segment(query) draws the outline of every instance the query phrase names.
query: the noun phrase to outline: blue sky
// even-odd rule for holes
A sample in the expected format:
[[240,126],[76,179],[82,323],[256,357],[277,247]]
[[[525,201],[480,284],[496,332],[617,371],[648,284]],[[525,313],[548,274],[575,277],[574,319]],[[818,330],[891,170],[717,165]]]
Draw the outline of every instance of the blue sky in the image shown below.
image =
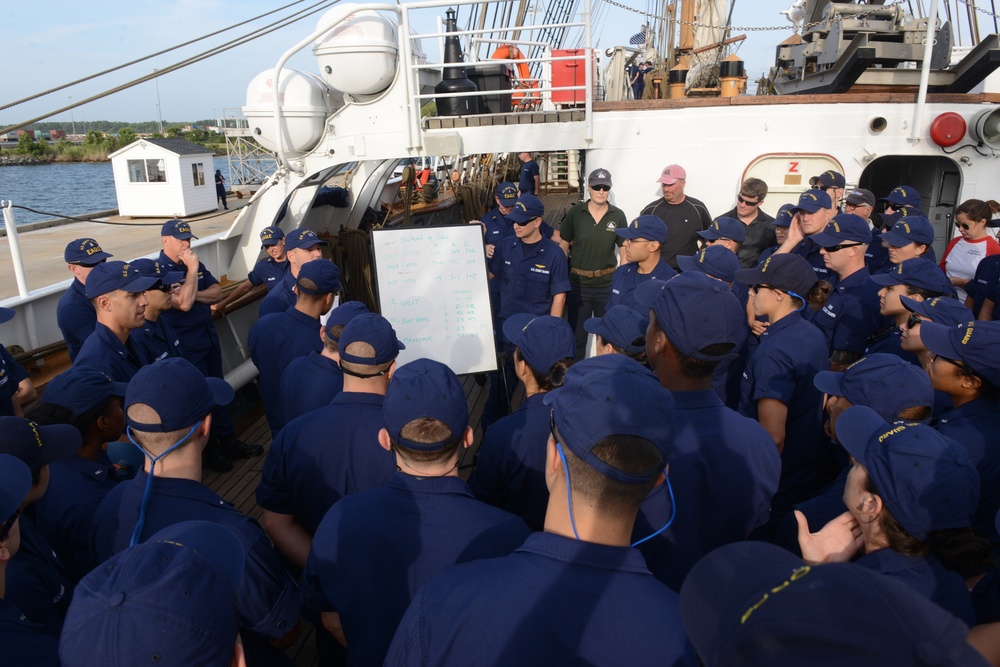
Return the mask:
[[[155,3],[115,0],[89,0],[83,3],[57,0],[39,5],[29,2],[7,2],[4,11],[5,34],[0,43],[0,57],[5,73],[0,102],[7,103],[217,30],[288,3],[280,1],[236,0],[165,0]],[[315,15],[257,40],[159,79],[159,92],[164,122],[215,117],[225,108],[243,106],[248,82],[258,73],[273,66],[282,53],[313,31],[319,16]],[[87,97],[173,63],[269,22],[266,18],[255,23],[54,94],[0,112],[0,126],[26,120]],[[767,69],[773,59],[774,45],[791,33],[790,25],[778,12],[791,4],[790,0],[738,0],[734,14],[734,26],[790,26],[785,32],[750,33],[738,54],[747,61],[747,72],[752,81]],[[68,129],[72,116],[80,132],[86,119],[118,120],[127,122],[157,119],[155,83],[150,82],[48,119],[65,121]],[[602,48],[625,43],[641,26],[642,16],[610,5],[604,11],[598,45]],[[298,70],[317,71],[308,47],[288,65]],[[621,4],[642,7],[636,0],[626,0]]]

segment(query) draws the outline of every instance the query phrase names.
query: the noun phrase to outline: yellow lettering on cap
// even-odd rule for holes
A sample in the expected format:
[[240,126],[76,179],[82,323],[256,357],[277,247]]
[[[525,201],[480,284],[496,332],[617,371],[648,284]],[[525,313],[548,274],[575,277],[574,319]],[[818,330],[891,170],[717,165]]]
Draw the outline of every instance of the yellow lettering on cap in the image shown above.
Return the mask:
[[85,249],[87,255],[89,256],[103,251],[102,250],[99,246],[93,246],[93,247]]
[[841,230],[839,226],[839,223],[835,222],[831,222],[831,224],[836,232],[841,232]]
[[129,272],[130,265],[128,263],[124,263],[122,269],[122,277],[127,277]]
[[32,430],[34,436],[38,447],[43,447],[43,443],[42,439],[38,430],[37,424],[33,421],[28,421],[29,426]]
[[739,623],[744,624],[750,618],[752,614],[762,606],[773,596],[781,592],[790,586],[793,582],[797,581],[807,575],[811,570],[811,566],[804,566],[793,571],[788,579],[764,593],[760,599],[744,612]]
[[818,201],[817,197],[811,193],[805,193],[804,196],[810,198],[814,201]]
[[768,267],[771,260],[773,256],[772,257],[768,257],[765,262],[761,268],[761,273],[766,273]]
[[884,442],[884,440],[905,430],[907,426],[902,425],[894,428],[886,432],[879,436],[878,441],[880,443]]
[[911,233],[911,230],[908,224],[909,223],[901,222],[902,227],[906,230],[907,233]]
[[969,326],[966,331],[964,336],[961,342],[964,346],[970,341],[973,331],[973,327]]

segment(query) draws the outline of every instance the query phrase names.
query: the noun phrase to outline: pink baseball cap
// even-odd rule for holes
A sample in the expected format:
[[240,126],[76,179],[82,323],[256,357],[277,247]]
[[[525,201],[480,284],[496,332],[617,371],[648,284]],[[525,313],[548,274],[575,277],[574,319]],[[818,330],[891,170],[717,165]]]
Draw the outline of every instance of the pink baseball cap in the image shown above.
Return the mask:
[[667,185],[671,185],[678,180],[686,180],[686,172],[684,168],[676,164],[672,164],[664,168],[657,182]]

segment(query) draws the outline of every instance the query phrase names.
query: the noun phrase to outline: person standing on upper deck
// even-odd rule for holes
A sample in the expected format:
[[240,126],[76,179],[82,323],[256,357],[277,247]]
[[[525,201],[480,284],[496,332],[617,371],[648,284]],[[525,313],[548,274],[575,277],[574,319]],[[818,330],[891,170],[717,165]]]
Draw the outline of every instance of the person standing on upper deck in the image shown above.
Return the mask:
[[71,241],[65,248],[64,259],[67,263],[67,267],[75,279],[60,299],[57,306],[57,323],[65,341],[71,361],[75,359],[88,336],[94,332],[97,320],[96,313],[90,299],[84,294],[88,275],[94,267],[114,256],[102,250],[97,241],[91,238],[81,238]]
[[662,197],[650,203],[641,211],[639,215],[655,215],[663,220],[667,227],[668,235],[662,249],[662,257],[671,267],[677,270],[676,256],[681,255],[694,255],[698,250],[698,232],[707,229],[711,224],[713,219],[704,203],[685,194],[686,178],[686,169],[673,163],[664,168],[657,182],[661,184]]
[[540,193],[540,172],[538,164],[534,161],[532,153],[528,152],[520,152],[517,157],[523,162],[520,172],[519,181],[519,195],[529,194],[536,195]]
[[741,185],[737,198],[736,206],[721,217],[736,218],[746,226],[745,238],[737,253],[742,268],[755,268],[761,253],[768,248],[776,244],[776,238],[773,223],[775,219],[760,208],[768,193],[767,183],[758,178],[748,178]]
[[577,359],[584,358],[587,336],[583,323],[591,317],[603,317],[611,291],[612,275],[619,264],[614,251],[624,240],[615,230],[627,228],[628,222],[623,211],[608,201],[612,184],[611,173],[598,167],[588,177],[589,199],[571,207],[561,223],[559,244],[571,259],[570,278],[571,289],[568,301],[568,319],[575,332]]

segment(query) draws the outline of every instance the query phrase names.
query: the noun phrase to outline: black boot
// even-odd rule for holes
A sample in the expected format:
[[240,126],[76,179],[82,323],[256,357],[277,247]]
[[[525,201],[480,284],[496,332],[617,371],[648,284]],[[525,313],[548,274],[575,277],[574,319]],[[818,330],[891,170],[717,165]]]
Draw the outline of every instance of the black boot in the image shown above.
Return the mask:
[[229,435],[219,437],[220,448],[223,455],[231,459],[240,458],[248,458],[260,456],[264,453],[263,447],[259,445],[250,445],[241,441],[234,435]]

